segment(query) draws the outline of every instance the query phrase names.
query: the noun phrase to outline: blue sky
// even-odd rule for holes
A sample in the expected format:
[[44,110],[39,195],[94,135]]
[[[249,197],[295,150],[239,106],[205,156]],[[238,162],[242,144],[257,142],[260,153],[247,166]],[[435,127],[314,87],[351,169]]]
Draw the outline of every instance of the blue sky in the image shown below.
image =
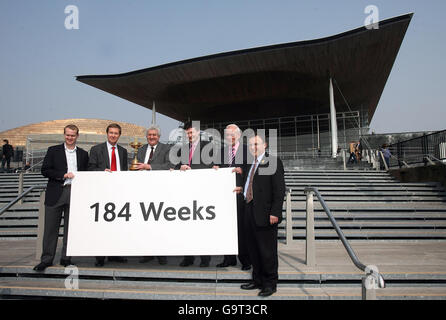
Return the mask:
[[[445,129],[444,76],[446,72],[446,53],[444,17],[446,10],[446,1],[418,1],[410,0],[374,1],[348,0],[326,1],[218,0],[161,1],[49,0],[45,1],[1,0],[0,5],[0,106],[1,110],[0,131],[40,121],[71,118],[95,118],[119,120],[145,126],[151,122],[151,111],[137,105],[76,81],[75,75],[121,73],[185,59],[211,54],[254,47],[325,37],[362,26],[367,15],[363,11],[368,4],[378,6],[380,20],[411,12],[415,12],[370,127],[377,133]],[[79,30],[67,30],[64,25],[66,15],[63,10],[69,5],[76,5],[79,10]],[[166,134],[176,126],[178,122],[158,114],[157,120]]]

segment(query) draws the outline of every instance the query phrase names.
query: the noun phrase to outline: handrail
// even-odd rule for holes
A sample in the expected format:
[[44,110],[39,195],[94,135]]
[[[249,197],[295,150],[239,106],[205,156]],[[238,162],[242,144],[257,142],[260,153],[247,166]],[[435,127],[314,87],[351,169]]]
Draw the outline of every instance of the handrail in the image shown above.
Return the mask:
[[430,154],[427,154],[425,155],[427,159],[432,163],[430,164],[434,164],[434,161],[433,163],[432,159],[440,163],[441,164],[446,166],[446,163],[445,163],[441,160],[434,156]]
[[29,168],[23,171],[27,173],[29,172],[35,167],[41,164],[42,162],[43,164],[44,159],[42,159],[42,160],[34,164]]
[[310,193],[314,193],[318,199],[340,239],[355,266],[361,270],[373,276],[377,281],[379,288],[384,288],[385,284],[384,279],[380,273],[373,269],[368,267],[361,262],[356,255],[334,217],[325,202],[320,193],[316,187],[307,187],[303,190],[306,194]]
[[379,153],[383,162],[384,166],[387,172],[389,169],[389,168],[385,160],[385,158],[382,151],[379,150]]
[[29,193],[35,189],[45,189],[46,187],[46,185],[36,185],[30,187],[23,192],[10,202],[4,207],[0,209],[0,216],[15,204],[18,202]]

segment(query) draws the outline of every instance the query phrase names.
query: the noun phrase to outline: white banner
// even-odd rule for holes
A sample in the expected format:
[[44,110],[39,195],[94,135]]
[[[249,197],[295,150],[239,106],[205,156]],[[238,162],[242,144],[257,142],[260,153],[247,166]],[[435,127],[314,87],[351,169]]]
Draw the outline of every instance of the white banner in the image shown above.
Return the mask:
[[185,171],[153,171],[101,172],[77,172],[72,182],[67,252],[67,256],[158,256],[181,255],[223,255],[238,254],[236,194],[234,192],[236,178],[231,168],[215,169],[197,169]]

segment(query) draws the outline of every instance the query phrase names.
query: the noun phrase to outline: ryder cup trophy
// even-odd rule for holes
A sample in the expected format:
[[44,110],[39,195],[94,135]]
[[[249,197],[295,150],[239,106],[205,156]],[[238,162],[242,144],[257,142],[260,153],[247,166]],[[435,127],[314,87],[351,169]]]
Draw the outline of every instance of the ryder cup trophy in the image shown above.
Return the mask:
[[128,144],[135,150],[134,153],[134,159],[133,159],[130,167],[129,170],[138,170],[137,167],[138,162],[137,158],[137,154],[138,150],[143,144],[137,141],[137,139],[135,136],[135,140]]

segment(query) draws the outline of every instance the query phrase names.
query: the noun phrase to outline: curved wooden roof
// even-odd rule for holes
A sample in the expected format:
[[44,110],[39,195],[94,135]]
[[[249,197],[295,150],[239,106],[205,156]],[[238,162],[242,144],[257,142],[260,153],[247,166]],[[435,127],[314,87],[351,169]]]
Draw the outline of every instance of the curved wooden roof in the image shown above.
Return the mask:
[[[334,78],[352,110],[357,110],[361,107],[368,111],[370,123],[390,73],[413,13],[381,21],[378,29],[368,29],[362,27],[326,38],[281,44],[223,53],[185,60],[121,74],[77,76],[77,80],[150,109],[154,100],[156,104],[156,111],[177,120],[228,121],[323,113],[329,113],[328,83],[330,75]],[[347,106],[335,86],[335,100],[337,112],[348,111]]]

